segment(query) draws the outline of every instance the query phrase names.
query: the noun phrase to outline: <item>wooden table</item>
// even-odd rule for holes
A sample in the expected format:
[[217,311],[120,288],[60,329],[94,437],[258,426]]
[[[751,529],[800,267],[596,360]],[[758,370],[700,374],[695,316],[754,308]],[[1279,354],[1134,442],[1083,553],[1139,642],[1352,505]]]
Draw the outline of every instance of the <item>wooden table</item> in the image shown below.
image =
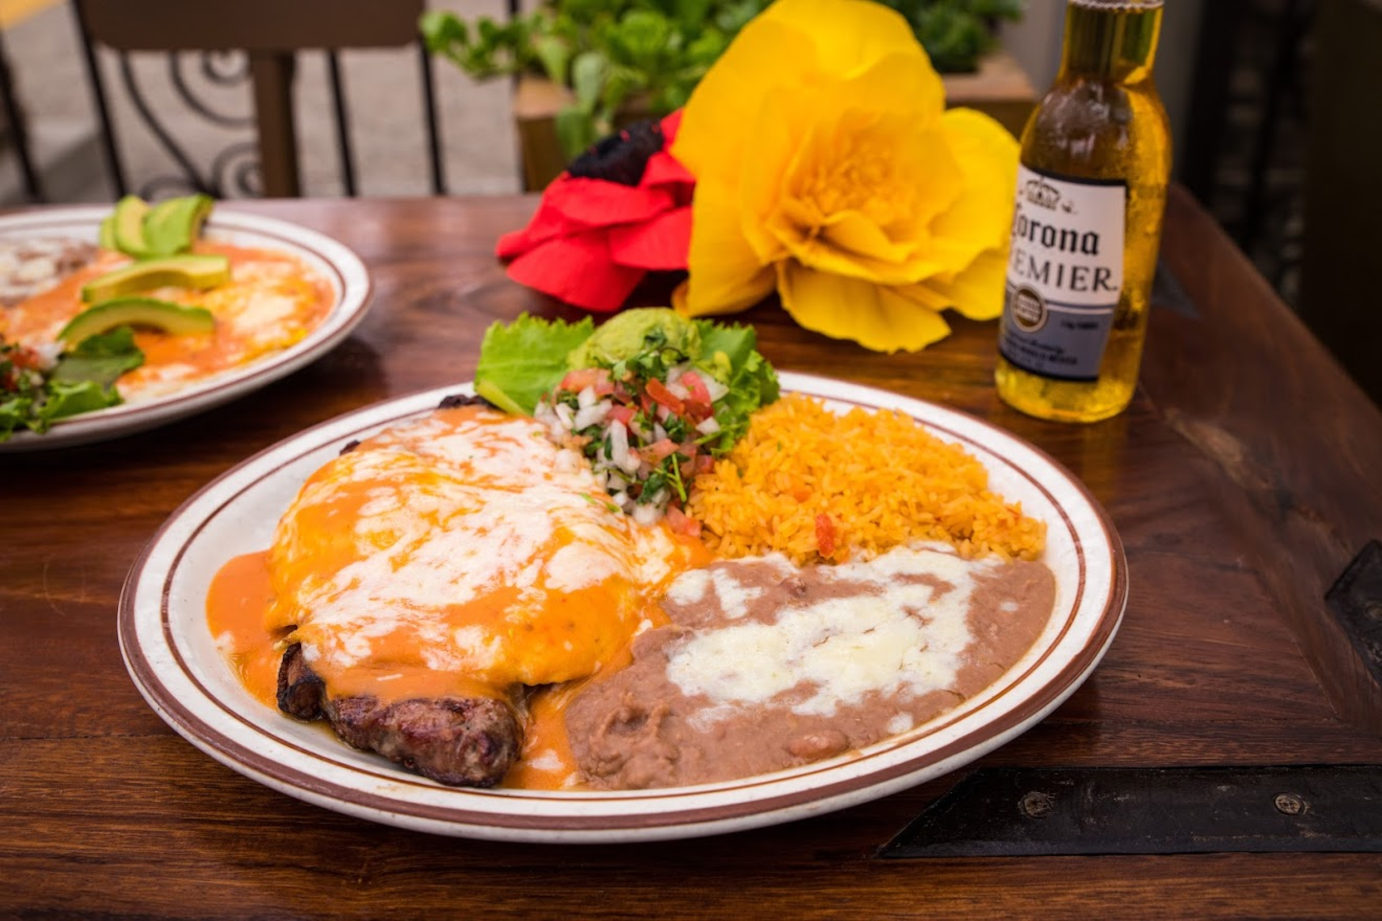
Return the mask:
[[[561,314],[550,302],[509,282],[490,254],[496,235],[525,221],[532,198],[267,203],[236,205],[329,232],[358,251],[376,278],[375,306],[355,335],[320,362],[248,398],[165,428],[100,445],[0,460],[0,916],[17,918],[466,917],[934,918],[1048,915],[1063,917],[1372,917],[1382,904],[1379,801],[1340,804],[1328,783],[1277,807],[1334,819],[1348,808],[1374,852],[1316,853],[1249,853],[1251,835],[1220,852],[1067,856],[1070,842],[1039,842],[1034,856],[883,858],[879,849],[953,785],[955,775],[876,802],[799,823],[709,839],[631,846],[534,846],[434,837],[352,819],[278,794],[221,766],[176,736],[141,700],[120,662],[115,613],[123,578],[142,546],[183,499],[243,458],[314,423],[380,399],[471,377],[483,328],[526,309]],[[1031,420],[1002,406],[991,388],[995,326],[955,320],[955,335],[920,354],[878,355],[806,333],[770,306],[746,314],[759,328],[762,351],[781,369],[828,373],[950,405],[988,419],[1045,448],[1080,476],[1111,514],[1126,546],[1132,591],[1121,631],[1097,672],[1063,707],[1033,730],[963,771],[1023,777],[1032,769],[1238,767],[1246,777],[1273,766],[1382,764],[1382,694],[1322,596],[1367,540],[1382,536],[1382,418],[1186,194],[1170,198],[1163,259],[1187,297],[1163,299],[1153,314],[1142,387],[1128,413],[1102,424],[1078,428]],[[976,829],[1016,814],[1031,802],[970,814]]]

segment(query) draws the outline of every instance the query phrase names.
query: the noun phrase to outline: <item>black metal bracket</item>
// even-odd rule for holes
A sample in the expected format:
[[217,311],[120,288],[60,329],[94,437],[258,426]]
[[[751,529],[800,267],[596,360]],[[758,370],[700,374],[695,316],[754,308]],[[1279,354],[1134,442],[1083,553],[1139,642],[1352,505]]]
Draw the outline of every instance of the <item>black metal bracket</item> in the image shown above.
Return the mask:
[[880,851],[883,858],[1250,852],[1382,852],[1382,765],[1295,765],[1247,767],[1086,768],[989,768],[973,772],[933,804]]
[[1378,687],[1382,687],[1382,543],[1374,539],[1366,544],[1326,594],[1326,603],[1348,637],[1363,664]]

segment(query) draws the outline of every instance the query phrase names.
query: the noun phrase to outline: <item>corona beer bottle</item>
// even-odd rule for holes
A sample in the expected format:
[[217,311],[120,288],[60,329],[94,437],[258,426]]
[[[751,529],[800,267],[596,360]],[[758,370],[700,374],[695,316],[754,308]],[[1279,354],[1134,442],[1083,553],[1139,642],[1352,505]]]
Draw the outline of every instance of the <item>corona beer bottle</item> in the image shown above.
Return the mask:
[[1165,112],[1152,80],[1152,71],[1163,9],[1163,0],[1068,0],[1061,67],[1054,84],[1028,120],[1022,136],[1019,175],[995,381],[999,396],[1014,408],[1040,418],[1087,423],[1115,416],[1127,406],[1135,389],[1146,329],[1150,292],[1157,259],[1170,161],[1170,140]]

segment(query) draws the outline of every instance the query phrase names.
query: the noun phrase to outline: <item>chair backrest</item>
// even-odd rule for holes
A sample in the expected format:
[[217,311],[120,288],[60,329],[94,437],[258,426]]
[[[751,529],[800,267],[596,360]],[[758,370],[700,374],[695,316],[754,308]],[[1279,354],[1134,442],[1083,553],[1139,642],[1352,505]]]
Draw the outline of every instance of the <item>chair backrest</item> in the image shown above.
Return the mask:
[[74,0],[101,125],[105,153],[118,193],[127,192],[126,175],[115,141],[106,93],[93,46],[105,46],[119,53],[122,70],[141,116],[196,186],[201,183],[194,167],[167,130],[134,91],[127,55],[132,52],[210,52],[241,51],[248,55],[253,92],[262,193],[273,198],[301,195],[292,89],[297,51],[321,48],[326,54],[343,183],[348,195],[355,194],[354,158],[348,132],[348,113],[337,53],[340,49],[397,47],[417,44],[433,194],[445,192],[430,55],[419,39],[417,24],[424,7],[423,0],[100,0]]

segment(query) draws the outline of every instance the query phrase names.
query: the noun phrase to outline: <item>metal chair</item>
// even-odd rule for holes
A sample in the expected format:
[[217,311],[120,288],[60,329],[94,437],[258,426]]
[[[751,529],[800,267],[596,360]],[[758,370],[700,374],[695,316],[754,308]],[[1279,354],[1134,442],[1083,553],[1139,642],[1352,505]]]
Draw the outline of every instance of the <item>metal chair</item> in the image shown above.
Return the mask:
[[431,60],[416,31],[424,0],[85,0],[73,0],[100,122],[104,154],[118,195],[130,191],[125,167],[117,148],[106,88],[94,49],[100,45],[117,51],[121,78],[140,117],[184,173],[188,187],[214,195],[223,195],[215,167],[203,173],[149,106],[136,83],[129,55],[133,52],[170,52],[170,74],[175,90],[206,117],[224,123],[229,119],[198,106],[182,79],[175,52],[244,52],[248,58],[253,95],[261,194],[271,197],[297,197],[301,190],[292,89],[298,51],[317,48],[325,50],[343,187],[348,196],[357,194],[356,171],[338,52],[342,49],[417,46],[433,194],[444,194],[445,188]]

